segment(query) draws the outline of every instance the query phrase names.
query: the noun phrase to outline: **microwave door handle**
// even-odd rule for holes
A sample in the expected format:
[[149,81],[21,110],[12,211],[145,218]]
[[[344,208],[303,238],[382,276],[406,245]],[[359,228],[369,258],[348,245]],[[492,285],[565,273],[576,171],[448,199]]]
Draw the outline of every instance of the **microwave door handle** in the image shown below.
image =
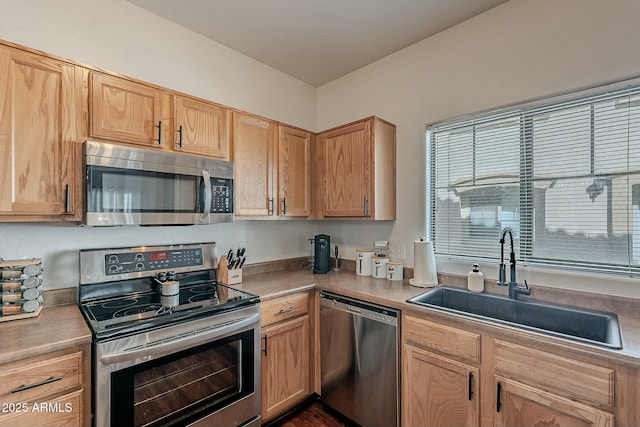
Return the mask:
[[203,210],[201,214],[201,223],[210,223],[210,215],[212,199],[211,188],[211,181],[209,173],[207,170],[202,170],[202,177],[204,184],[204,203]]

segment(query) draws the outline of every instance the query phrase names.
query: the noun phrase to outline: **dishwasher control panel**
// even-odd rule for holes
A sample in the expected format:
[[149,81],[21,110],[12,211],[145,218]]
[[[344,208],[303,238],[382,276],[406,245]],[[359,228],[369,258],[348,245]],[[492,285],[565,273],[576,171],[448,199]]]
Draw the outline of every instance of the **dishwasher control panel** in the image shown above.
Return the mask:
[[398,318],[398,311],[390,308],[363,301],[345,297],[335,294],[325,292],[321,292],[320,297],[320,305],[329,306],[349,313],[376,321],[396,326]]

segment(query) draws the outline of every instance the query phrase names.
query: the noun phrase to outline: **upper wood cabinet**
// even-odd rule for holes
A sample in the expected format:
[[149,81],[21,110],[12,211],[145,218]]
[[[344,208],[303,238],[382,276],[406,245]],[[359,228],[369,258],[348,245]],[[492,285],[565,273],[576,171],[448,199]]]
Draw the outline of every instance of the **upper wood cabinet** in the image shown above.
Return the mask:
[[16,49],[0,47],[0,215],[4,221],[80,220],[81,187],[75,161],[79,159],[79,140],[85,128],[83,120],[86,102],[82,69],[67,63]]
[[278,154],[278,214],[282,216],[299,217],[308,217],[311,212],[311,187],[310,183],[311,175],[310,168],[311,144],[312,138],[311,133],[284,125],[279,125]]
[[131,143],[144,146],[162,148],[166,146],[170,146],[173,139],[172,130],[163,120],[167,114],[171,114],[171,95],[157,88],[128,80],[104,74],[93,72],[91,78],[91,88],[90,95],[91,99],[90,136],[111,140],[117,142]]
[[222,106],[188,97],[175,96],[175,126],[176,136],[174,146],[174,150],[199,155],[204,155],[224,159],[229,159],[229,145],[231,126],[231,112]]
[[231,115],[230,110],[219,105],[192,97],[177,95],[160,88],[105,74],[93,72],[91,82],[91,117],[90,136],[119,142],[218,158],[228,160],[231,125]]
[[240,216],[272,216],[275,211],[275,201],[273,181],[274,169],[274,145],[276,134],[276,126],[274,122],[243,113],[233,113],[233,146],[235,169],[234,191],[235,195],[235,215]]
[[315,158],[319,166],[316,171],[317,188],[323,189],[316,199],[317,216],[324,218],[346,218],[380,220],[395,220],[395,125],[375,117],[367,119],[321,133],[318,137]]

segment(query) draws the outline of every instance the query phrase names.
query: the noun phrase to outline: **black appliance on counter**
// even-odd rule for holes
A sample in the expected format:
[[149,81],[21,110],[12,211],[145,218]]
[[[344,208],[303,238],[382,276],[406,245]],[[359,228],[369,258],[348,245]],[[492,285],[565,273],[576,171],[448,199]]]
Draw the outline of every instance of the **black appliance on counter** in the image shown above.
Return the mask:
[[326,274],[330,269],[330,264],[331,254],[330,235],[321,234],[314,236],[314,263],[313,274]]
[[[229,426],[256,427],[260,425],[260,316],[259,297],[218,283],[216,277],[215,243],[161,246],[148,246],[80,251],[79,306],[93,333],[93,410],[95,427],[124,426]],[[167,289],[176,290],[167,296]]]

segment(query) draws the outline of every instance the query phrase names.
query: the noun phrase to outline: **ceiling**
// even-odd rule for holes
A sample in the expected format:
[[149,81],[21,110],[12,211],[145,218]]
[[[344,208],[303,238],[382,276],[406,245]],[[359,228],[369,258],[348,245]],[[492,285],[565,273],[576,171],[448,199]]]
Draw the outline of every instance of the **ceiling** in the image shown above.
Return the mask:
[[296,78],[317,87],[497,6],[506,0],[245,0],[128,0],[128,1]]

